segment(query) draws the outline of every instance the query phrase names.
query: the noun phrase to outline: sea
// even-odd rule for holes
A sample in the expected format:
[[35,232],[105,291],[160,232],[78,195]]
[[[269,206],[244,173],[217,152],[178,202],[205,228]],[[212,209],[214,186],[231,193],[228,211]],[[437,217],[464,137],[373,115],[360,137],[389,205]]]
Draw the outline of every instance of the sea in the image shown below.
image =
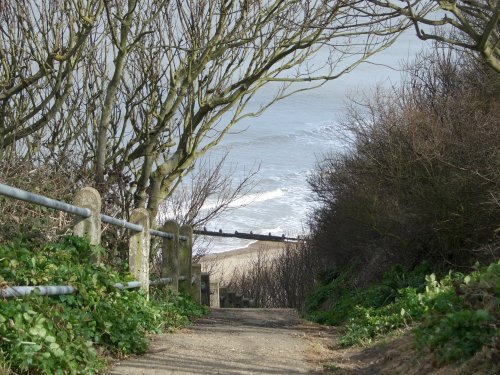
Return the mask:
[[[242,232],[292,237],[302,236],[308,233],[308,219],[312,211],[318,205],[307,181],[318,163],[326,154],[346,151],[349,145],[339,131],[339,125],[345,117],[347,105],[350,99],[359,99],[364,96],[370,97],[377,86],[390,90],[401,81],[400,65],[405,61],[411,59],[425,46],[411,33],[406,33],[392,46],[373,58],[369,64],[363,64],[351,72],[316,89],[296,94],[275,104],[258,117],[246,119],[237,124],[218,146],[211,150],[207,157],[217,159],[228,153],[226,165],[227,171],[236,169],[242,175],[258,167],[255,189],[232,202],[230,209],[217,219],[207,224],[207,230],[221,230],[226,233]],[[253,241],[231,238],[212,238],[208,246],[211,253],[223,252],[248,246]],[[249,109],[256,109],[273,94],[273,86],[261,89]],[[209,209],[213,202],[208,201],[205,208]]]

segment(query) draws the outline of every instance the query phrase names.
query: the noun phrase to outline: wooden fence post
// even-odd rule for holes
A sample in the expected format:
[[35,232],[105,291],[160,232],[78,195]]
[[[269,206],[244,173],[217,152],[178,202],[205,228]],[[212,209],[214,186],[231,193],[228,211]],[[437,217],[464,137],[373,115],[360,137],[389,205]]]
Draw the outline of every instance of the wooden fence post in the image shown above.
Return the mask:
[[[91,245],[100,245],[101,241],[101,221],[100,217],[101,205],[101,198],[99,192],[95,189],[91,187],[86,187],[77,192],[73,200],[73,204],[76,206],[89,209],[91,212],[91,216],[86,218],[80,217],[76,217],[76,221],[73,228],[73,233],[76,235],[88,238]],[[100,260],[98,256],[94,261],[98,263]]]
[[130,222],[143,226],[143,231],[134,233],[130,236],[129,243],[129,272],[136,277],[136,279],[142,283],[141,287],[145,290],[147,295],[149,296],[149,259],[150,247],[149,218],[149,214],[147,210],[143,208],[140,208],[133,211],[130,218]]
[[196,264],[192,264],[192,273],[191,294],[192,298],[197,302],[201,304],[201,264],[197,263]]
[[183,291],[189,294],[191,291],[191,280],[192,272],[191,274],[192,258],[192,247],[193,231],[191,226],[186,225],[179,228],[179,235],[185,237],[185,240],[179,240],[179,276],[183,276],[183,280],[179,280],[179,291]]
[[162,278],[170,277],[172,279],[171,288],[173,291],[178,292],[179,260],[179,226],[175,221],[169,220],[162,226],[161,231],[173,234],[173,239],[162,238],[162,263],[161,272]]

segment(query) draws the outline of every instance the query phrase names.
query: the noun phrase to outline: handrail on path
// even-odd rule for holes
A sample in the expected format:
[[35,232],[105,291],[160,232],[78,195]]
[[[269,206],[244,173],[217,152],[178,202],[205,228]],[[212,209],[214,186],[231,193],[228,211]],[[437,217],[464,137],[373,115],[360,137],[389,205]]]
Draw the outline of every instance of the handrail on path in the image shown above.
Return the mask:
[[[129,242],[129,271],[138,279],[133,281],[114,284],[117,289],[130,289],[143,288],[148,294],[149,286],[170,285],[172,289],[177,290],[181,289],[192,292],[201,286],[201,272],[195,272],[200,267],[194,267],[192,273],[192,229],[187,226],[180,227],[174,222],[169,222],[168,227],[173,229],[173,233],[149,228],[149,215],[147,210],[141,209],[134,210],[131,215],[131,221],[116,218],[100,213],[96,208],[100,208],[101,200],[99,193],[94,188],[85,188],[79,191],[75,197],[76,204],[71,204],[13,187],[0,183],[0,195],[46,207],[71,214],[77,217],[77,222],[74,226],[73,231],[76,235],[88,236],[92,245],[100,244],[101,222],[125,228],[132,232]],[[34,292],[44,296],[71,294],[77,292],[77,288],[69,285],[13,286],[2,284],[0,288],[0,297],[6,298],[17,297],[22,297]],[[162,266],[162,274],[170,276],[154,280],[149,280],[149,262],[150,236],[156,236],[164,239],[161,247],[163,261]]]

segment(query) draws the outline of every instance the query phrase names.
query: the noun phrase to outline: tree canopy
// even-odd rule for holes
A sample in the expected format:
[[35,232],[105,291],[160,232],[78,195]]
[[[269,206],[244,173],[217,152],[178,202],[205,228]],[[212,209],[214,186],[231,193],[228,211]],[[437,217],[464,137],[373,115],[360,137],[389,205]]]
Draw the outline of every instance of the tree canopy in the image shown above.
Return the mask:
[[[95,184],[101,192],[110,189],[115,181],[125,176],[132,186],[135,207],[147,207],[155,216],[161,202],[168,196],[197,159],[217,143],[242,118],[258,115],[272,104],[296,92],[313,88],[350,71],[373,54],[391,44],[409,22],[369,1],[279,0],[272,1],[224,0],[157,0],[137,1],[72,0],[31,2],[17,0],[0,3],[0,152],[3,159],[22,158],[43,162],[50,159],[62,160],[69,157],[86,169],[95,171]],[[274,89],[274,96],[254,111],[246,106],[264,85]]]
[[417,36],[423,40],[432,40],[442,42],[452,46],[479,53],[486,63],[497,72],[500,72],[500,2],[496,0],[446,0],[442,1],[430,0],[396,1],[378,0],[370,0],[375,4],[385,8],[411,20],[414,26]]

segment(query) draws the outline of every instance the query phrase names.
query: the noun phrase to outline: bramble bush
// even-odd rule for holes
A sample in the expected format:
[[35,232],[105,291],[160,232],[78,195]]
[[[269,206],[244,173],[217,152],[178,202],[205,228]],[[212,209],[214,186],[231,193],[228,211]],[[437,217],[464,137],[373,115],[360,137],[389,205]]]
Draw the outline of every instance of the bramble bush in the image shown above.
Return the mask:
[[98,246],[92,246],[84,239],[76,237],[67,237],[55,244],[37,245],[20,239],[0,247],[0,288],[4,285],[74,285],[79,292],[73,295],[46,297],[34,293],[22,299],[9,299],[0,301],[0,352],[3,357],[0,361],[18,373],[40,372],[46,374],[57,374],[98,373],[105,368],[104,354],[125,355],[131,353],[143,353],[148,347],[147,334],[161,331],[166,328],[189,323],[189,318],[201,315],[207,311],[190,300],[188,296],[177,296],[165,291],[158,291],[149,302],[141,291],[116,290],[114,284],[131,278],[122,276],[102,264],[93,264],[91,259],[104,250]]

